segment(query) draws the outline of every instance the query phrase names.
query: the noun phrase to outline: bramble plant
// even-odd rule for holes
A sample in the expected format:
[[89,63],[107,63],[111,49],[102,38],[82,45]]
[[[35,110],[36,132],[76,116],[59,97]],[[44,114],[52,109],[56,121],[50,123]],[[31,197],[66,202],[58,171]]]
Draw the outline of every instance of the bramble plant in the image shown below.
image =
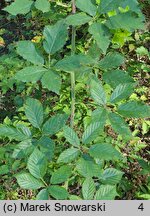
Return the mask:
[[[45,89],[61,97],[61,93],[62,83],[68,90],[68,83],[64,81],[70,76],[71,82],[69,87],[71,92],[71,102],[70,111],[63,109],[61,112],[49,117],[45,108],[40,101],[31,97],[27,97],[24,105],[20,111],[26,113],[22,121],[13,123],[11,121],[0,125],[0,136],[8,138],[16,144],[13,148],[12,160],[18,161],[14,175],[20,187],[24,189],[35,190],[37,194],[36,199],[42,200],[53,199],[59,199],[112,200],[121,196],[120,185],[124,172],[122,169],[122,164],[127,162],[126,156],[122,153],[122,147],[123,143],[132,143],[137,139],[131,131],[128,123],[130,118],[146,118],[150,116],[150,110],[149,106],[140,101],[129,99],[138,84],[132,76],[124,69],[126,64],[125,56],[121,53],[121,49],[125,43],[132,39],[132,33],[138,29],[144,29],[144,18],[141,12],[137,1],[123,0],[73,0],[65,5],[72,14],[60,19],[55,23],[44,26],[42,37],[42,43],[39,47],[33,42],[29,40],[24,40],[17,42],[16,47],[17,54],[27,61],[27,66],[16,72],[15,77],[16,82],[33,83],[39,85],[40,89]],[[46,13],[50,11],[51,3],[47,0],[36,0],[35,2],[30,0],[16,0],[4,9],[13,16],[24,15],[36,10]],[[84,129],[78,130],[84,124],[79,125],[76,115],[77,108],[76,91],[78,84],[82,84],[83,88],[87,90],[87,95],[91,109],[86,123]],[[80,28],[83,27],[85,38],[85,47],[80,51],[76,46],[76,36]],[[107,130],[110,126],[117,138],[117,143],[112,137],[108,136]],[[71,41],[62,57],[58,54],[69,41]],[[2,165],[3,173],[9,173],[10,165]],[[76,193],[72,193],[71,187],[79,187]],[[56,139],[60,140],[59,145]]]

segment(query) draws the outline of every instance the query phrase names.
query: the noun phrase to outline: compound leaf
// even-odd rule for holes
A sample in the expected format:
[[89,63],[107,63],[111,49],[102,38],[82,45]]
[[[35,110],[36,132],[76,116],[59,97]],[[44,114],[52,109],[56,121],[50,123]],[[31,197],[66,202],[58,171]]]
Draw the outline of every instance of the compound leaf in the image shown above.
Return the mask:
[[96,42],[98,46],[103,52],[105,54],[107,50],[108,46],[109,48],[110,41],[108,33],[108,29],[103,24],[97,23],[93,23],[89,28],[89,33],[92,34],[92,35]]
[[41,80],[42,84],[43,87],[48,89],[48,90],[57,93],[55,94],[59,94],[61,87],[61,78],[59,74],[55,71],[52,70],[48,70],[43,76]]
[[82,192],[84,200],[92,200],[94,196],[94,194],[96,191],[95,183],[94,182],[92,178],[86,178],[84,182],[83,183],[82,188]]
[[97,200],[114,200],[117,195],[118,195],[116,191],[116,186],[106,185],[101,185],[98,191],[97,191],[94,199]]
[[21,56],[26,60],[29,61],[34,64],[39,65],[39,64],[42,65],[44,64],[44,59],[37,51],[35,47],[34,43],[33,43],[30,41],[19,41],[17,44],[17,53]]
[[42,152],[37,149],[36,148],[30,156],[27,163],[27,168],[28,166],[29,171],[35,178],[39,179],[43,178],[44,174],[45,175],[47,167],[47,162],[45,158],[45,156]]
[[55,66],[56,69],[59,70],[65,71],[68,72],[73,72],[78,71],[84,67],[87,66],[85,67],[89,66],[89,65],[94,63],[94,61],[91,57],[87,55],[79,54],[80,55],[76,55],[68,56],[58,62]]
[[134,90],[134,85],[132,84],[127,83],[125,84],[120,84],[116,87],[111,96],[110,101],[112,103],[116,103],[122,100],[124,100],[128,98],[132,93]]
[[77,26],[84,25],[84,24],[89,22],[89,20],[90,22],[92,18],[89,16],[83,13],[75,13],[77,14],[69,15],[66,19],[66,24],[68,25]]
[[82,11],[87,13],[92,16],[95,16],[96,14],[97,9],[95,5],[93,4],[91,0],[86,0],[86,2],[85,2],[82,0],[76,0],[76,6]]
[[45,12],[49,12],[50,8],[50,2],[47,0],[36,0],[35,5],[35,7],[39,10],[40,10],[44,13]]
[[37,200],[49,200],[49,194],[47,189],[43,189],[37,194],[36,199]]
[[41,103],[37,100],[32,98],[28,98],[26,101],[25,109],[25,113],[28,119],[33,126],[40,129],[41,126],[43,122],[43,107]]
[[97,177],[101,175],[101,169],[98,164],[95,164],[95,162],[91,160],[86,160],[82,158],[80,158],[77,163],[76,168],[79,174],[87,178],[92,177],[90,178],[95,177]]
[[27,173],[23,173],[21,174],[17,174],[16,177],[18,183],[21,188],[26,189],[33,190],[38,189],[44,187],[45,187],[44,183],[40,180],[33,177],[31,174]]
[[120,1],[116,0],[101,0],[100,4],[99,5],[98,10],[100,14],[106,13],[110,11],[112,11],[118,8],[118,7],[120,3]]
[[0,125],[0,136],[3,137],[8,137],[9,139],[13,139],[19,141],[21,141],[26,140],[30,138],[30,136],[27,136],[29,135],[23,133],[20,129],[5,125]]
[[142,29],[144,28],[144,24],[142,16],[140,17],[137,16],[137,14],[133,14],[135,13],[129,11],[129,12],[124,13],[120,13],[114,16],[109,17],[108,22],[107,20],[106,25],[109,27],[107,28],[114,29],[124,29],[128,31],[132,31],[131,32],[135,30],[136,29]]
[[51,179],[51,184],[59,184],[64,182],[68,180],[67,179],[71,176],[72,172],[72,171],[71,167],[66,165],[67,166],[63,166],[61,167],[52,174]]
[[120,153],[110,144],[104,143],[99,143],[101,144],[96,144],[90,147],[89,152],[89,153],[92,157],[97,158],[101,160],[107,160],[105,161],[113,160],[117,160],[122,158]]
[[52,135],[56,133],[63,128],[68,118],[68,115],[66,114],[56,114],[56,115],[48,119],[43,126],[43,134],[48,135]]
[[33,83],[41,79],[41,78],[46,71],[47,73],[47,69],[44,68],[39,66],[28,66],[30,67],[25,67],[25,68],[17,72],[15,76],[16,79],[23,82],[33,82]]
[[53,55],[51,54],[55,54],[58,51],[65,45],[67,38],[68,33],[67,28],[67,27],[64,22],[65,21],[58,21],[55,25],[51,26],[49,25],[44,28],[44,30],[43,34],[45,38],[44,42],[43,43],[44,48],[47,53]]
[[109,168],[105,170],[100,178],[102,182],[102,183],[110,185],[114,185],[120,182],[121,178],[122,178],[123,172],[120,171],[116,169],[112,168]]
[[103,75],[103,80],[113,88],[117,88],[116,87],[121,84],[125,84],[130,83],[128,84],[134,83],[134,82],[133,78],[129,76],[127,72],[120,70],[112,70],[108,72],[105,72]]
[[100,105],[105,105],[106,103],[106,95],[102,85],[100,81],[98,80],[96,80],[92,79],[90,83],[90,89],[91,95],[95,102]]
[[137,118],[143,118],[150,117],[150,106],[147,105],[140,102],[135,101],[131,101],[126,103],[125,103],[119,106],[118,111],[120,114],[126,117]]
[[15,16],[18,14],[27,14],[30,10],[33,3],[33,1],[29,0],[20,0],[22,1],[18,0],[16,0],[8,6],[3,9],[5,11],[6,11],[11,14]]
[[98,137],[99,133],[103,130],[104,124],[104,122],[94,122],[90,124],[86,129],[83,134],[82,139],[83,144],[88,144],[94,140],[94,139]]
[[123,64],[125,60],[124,56],[119,53],[115,52],[111,52],[109,53],[100,61],[99,62],[97,65],[97,67],[98,67],[103,70],[110,70],[114,68],[116,68]]
[[70,148],[66,150],[61,153],[58,158],[57,163],[71,163],[69,162],[73,161],[79,156],[80,152],[78,149],[74,148]]
[[63,132],[64,130],[64,135],[67,141],[71,144],[76,147],[79,147],[80,145],[80,141],[75,131],[71,128],[67,126],[65,126]]
[[118,115],[114,113],[110,113],[109,116],[109,118],[111,125],[115,132],[116,132],[124,137],[129,138],[133,137],[132,136],[131,132],[128,125],[124,120],[123,118]]
[[48,160],[52,160],[53,156],[54,156],[55,144],[53,140],[46,136],[42,136],[40,139],[39,141],[38,139],[38,144],[42,153],[45,155]]
[[58,186],[52,185],[54,186],[51,186],[48,188],[49,194],[53,197],[58,200],[66,200],[69,195],[69,194],[65,188]]

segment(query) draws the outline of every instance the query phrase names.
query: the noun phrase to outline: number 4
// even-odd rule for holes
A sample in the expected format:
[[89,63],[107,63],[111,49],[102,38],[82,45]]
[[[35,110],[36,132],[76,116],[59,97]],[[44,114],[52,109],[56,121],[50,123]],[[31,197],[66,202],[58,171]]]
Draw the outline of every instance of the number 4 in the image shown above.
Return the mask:
[[143,211],[144,209],[143,203],[141,203],[138,208],[139,210]]

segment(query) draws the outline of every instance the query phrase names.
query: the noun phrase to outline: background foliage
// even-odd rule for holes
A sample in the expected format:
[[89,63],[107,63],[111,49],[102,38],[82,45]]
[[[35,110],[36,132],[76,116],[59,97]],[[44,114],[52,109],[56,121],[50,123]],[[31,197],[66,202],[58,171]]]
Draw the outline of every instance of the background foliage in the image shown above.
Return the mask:
[[[72,15],[72,2],[60,0],[55,1],[41,0],[32,1],[28,0],[1,1],[0,52],[0,108],[1,112],[0,119],[1,123],[0,128],[0,199],[83,199],[87,200],[94,199],[100,200],[115,199],[149,199],[150,195],[149,132],[150,123],[149,118],[150,114],[149,101],[149,46],[150,42],[149,29],[149,1],[90,0],[84,1],[76,0],[76,13]],[[75,104],[75,115],[73,113]]]

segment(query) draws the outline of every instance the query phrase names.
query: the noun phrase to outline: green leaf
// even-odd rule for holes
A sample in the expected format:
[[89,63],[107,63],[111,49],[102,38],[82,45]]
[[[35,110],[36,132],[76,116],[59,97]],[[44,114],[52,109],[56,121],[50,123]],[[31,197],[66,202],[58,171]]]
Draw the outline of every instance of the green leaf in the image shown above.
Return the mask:
[[97,177],[101,175],[101,167],[100,169],[99,165],[95,164],[94,161],[90,160],[86,160],[82,158],[78,160],[76,168],[80,175],[81,175],[88,178],[91,177],[91,178],[93,177]]
[[89,20],[90,22],[92,18],[89,16],[83,13],[75,13],[77,14],[69,15],[66,19],[66,23],[69,27],[69,25],[76,26],[84,25],[84,24],[89,22]]
[[95,183],[94,182],[92,178],[87,178],[83,183],[82,188],[82,192],[84,200],[92,200],[96,191]]
[[16,128],[10,126],[0,125],[0,136],[3,137],[8,137],[9,139],[13,139],[19,141],[21,141],[29,139],[29,136],[25,134],[20,130]]
[[43,178],[44,174],[45,175],[47,167],[47,162],[43,153],[36,148],[30,156],[27,163],[27,168],[28,168],[30,173],[36,178],[39,179]]
[[91,0],[86,0],[86,4],[84,1],[80,0],[76,0],[76,4],[77,8],[78,8],[82,11],[87,13],[92,16],[95,16],[96,14],[97,9],[95,5],[93,4]]
[[118,111],[120,114],[126,117],[139,118],[145,118],[150,117],[150,106],[147,105],[140,102],[135,101],[131,101],[126,103],[125,103],[119,106]]
[[32,98],[28,98],[26,101],[25,110],[26,117],[27,117],[31,124],[35,127],[40,129],[41,126],[43,122],[43,107],[41,103],[37,100]]
[[43,34],[45,38],[43,45],[45,50],[47,53],[52,55],[56,53],[58,51],[65,45],[67,38],[67,36],[68,34],[66,25],[65,25],[63,20],[58,22],[55,25],[51,26],[49,25],[44,28],[44,30]]
[[141,47],[136,48],[136,51],[135,49],[137,56],[142,56],[140,57],[147,56],[149,57],[149,54],[148,49],[143,46],[139,46]]
[[59,94],[61,87],[61,78],[59,74],[56,71],[50,70],[46,72],[43,76],[41,80],[42,84],[43,87],[48,89],[48,90],[57,93],[55,94]]
[[48,135],[52,135],[56,133],[63,128],[68,118],[68,115],[66,114],[58,114],[54,116],[50,118],[49,118],[43,126],[43,134]]
[[71,72],[75,72],[79,71],[79,70],[84,68],[86,65],[86,67],[94,63],[95,62],[91,57],[87,55],[79,54],[80,55],[76,55],[68,56],[58,62],[55,66],[56,69],[59,70],[65,71],[70,73]]
[[112,40],[112,43],[118,45],[119,45],[120,48],[124,46],[126,42],[131,40],[131,35],[132,33],[126,30],[118,29],[120,30],[115,30],[114,33]]
[[100,61],[99,62],[96,66],[103,70],[110,70],[114,68],[116,68],[123,64],[125,60],[124,56],[119,53],[115,52],[111,52],[109,53]]
[[66,150],[61,153],[58,158],[57,163],[71,163],[69,162],[73,161],[79,156],[80,152],[78,149],[74,148],[70,148]]
[[117,160],[122,158],[120,153],[110,144],[104,143],[100,144],[96,144],[90,147],[92,148],[89,149],[89,153],[92,157],[97,158],[101,160],[107,160],[105,161],[113,160]]
[[100,14],[107,13],[107,12],[112,11],[118,8],[120,4],[120,1],[116,0],[101,0],[99,6],[98,10]]
[[118,195],[116,191],[116,186],[106,185],[101,185],[99,189],[96,193],[94,200],[114,200],[117,195]]
[[127,83],[125,84],[119,84],[113,92],[111,96],[110,101],[112,103],[116,103],[122,101],[120,100],[124,100],[126,99],[131,95],[134,90],[134,85],[132,84]]
[[146,160],[141,159],[137,159],[138,162],[141,167],[146,171],[147,171],[147,174],[150,174],[150,163],[145,161]]
[[16,147],[13,152],[12,157],[13,158],[17,159],[24,158],[29,154],[31,153],[29,152],[33,152],[34,145],[33,147],[31,140],[26,140],[21,142],[16,146]]
[[143,19],[142,17],[138,17],[135,13],[129,11],[129,12],[124,13],[120,13],[114,16],[109,17],[109,18],[106,22],[106,26],[107,24],[108,28],[113,29],[122,29],[127,30],[132,32],[133,31],[137,29],[142,29],[144,28],[144,24]]
[[42,65],[44,64],[44,59],[37,51],[34,44],[30,41],[26,41],[28,40],[24,41],[19,41],[17,44],[17,53],[25,59],[25,60],[29,61],[34,64],[39,65],[39,64]]
[[78,196],[74,195],[70,195],[69,198],[69,200],[82,200],[82,198]]
[[121,3],[121,7],[126,8],[128,6],[130,10],[131,10],[134,12],[142,14],[141,13],[139,5],[139,2],[136,0],[130,1],[132,0],[123,0]]
[[104,127],[104,122],[93,122],[95,123],[91,123],[86,129],[83,134],[82,139],[83,144],[88,144],[92,142],[93,140],[97,138],[100,133],[100,131],[101,133]]
[[25,67],[25,68],[17,72],[15,76],[16,79],[23,82],[35,82],[41,79],[41,78],[45,72],[46,72],[48,71],[44,68],[39,66],[28,66],[30,67]]
[[109,118],[111,125],[115,132],[116,132],[126,138],[130,139],[132,136],[131,132],[128,125],[124,120],[123,118],[118,115],[114,113],[110,113],[109,116]]
[[80,86],[82,82],[86,83],[86,81],[87,83],[90,77],[92,78],[93,74],[92,73],[92,67],[86,66],[84,66],[77,71],[75,71],[75,77],[78,83],[81,83],[79,84]]
[[76,147],[79,147],[80,145],[80,141],[75,131],[71,128],[67,126],[65,126],[63,132],[64,130],[64,136],[69,143]]
[[6,148],[3,146],[1,146],[0,151],[0,160],[2,160],[5,156]]
[[45,186],[41,180],[34,178],[31,174],[27,173],[21,173],[23,174],[18,174],[15,176],[20,187],[24,189],[27,189],[32,190],[41,188]]
[[100,81],[98,80],[96,80],[92,79],[90,83],[90,89],[91,95],[95,102],[100,105],[105,105],[106,103],[106,95],[102,85]]
[[109,168],[105,170],[102,175],[100,179],[102,182],[102,183],[110,185],[113,185],[119,183],[122,177],[123,174],[124,173],[116,169],[112,168]]
[[53,156],[54,156],[55,144],[49,137],[43,136],[43,138],[42,136],[38,142],[38,144],[42,153],[45,155],[48,160],[52,160]]
[[141,199],[139,200],[150,200],[150,194],[138,194],[137,197]]
[[101,122],[103,126],[104,124],[105,126],[105,123],[108,117],[107,118],[107,114],[108,114],[106,109],[104,107],[100,107],[98,108],[92,112],[91,117],[91,123],[97,122]]
[[22,1],[18,0],[16,0],[8,6],[3,9],[5,11],[6,11],[11,14],[15,16],[18,14],[27,14],[30,10],[33,3],[33,1],[29,0],[20,0]]
[[61,167],[52,174],[50,183],[53,184],[59,184],[64,182],[68,180],[68,179],[71,175],[72,174],[72,170],[71,167],[66,165],[67,166],[63,166]]
[[105,72],[103,75],[103,80],[113,88],[115,88],[120,84],[134,83],[134,82],[133,78],[129,76],[127,72],[120,70],[111,70],[113,71]]
[[36,0],[35,5],[35,7],[39,10],[40,10],[44,13],[45,12],[49,12],[50,8],[50,2],[47,0]]
[[7,165],[0,165],[0,175],[4,175],[9,173],[10,171],[9,166]]
[[92,34],[92,35],[96,42],[98,46],[103,52],[105,54],[108,48],[110,43],[110,38],[109,40],[110,35],[108,34],[108,30],[104,24],[97,23],[93,23],[89,28],[89,33]]
[[26,125],[20,124],[18,123],[16,126],[18,130],[19,130],[28,137],[31,138],[32,135],[30,130],[29,127],[24,126]]
[[49,192],[51,196],[58,200],[63,200],[68,199],[66,198],[70,195],[69,194],[65,188],[58,186],[50,186],[48,189]]
[[36,199],[37,200],[49,200],[49,194],[47,189],[43,189],[37,194]]
[[96,60],[96,62],[100,60],[99,59],[102,53],[101,49],[98,47],[96,43],[92,43],[90,47],[89,46],[88,54],[90,57]]

